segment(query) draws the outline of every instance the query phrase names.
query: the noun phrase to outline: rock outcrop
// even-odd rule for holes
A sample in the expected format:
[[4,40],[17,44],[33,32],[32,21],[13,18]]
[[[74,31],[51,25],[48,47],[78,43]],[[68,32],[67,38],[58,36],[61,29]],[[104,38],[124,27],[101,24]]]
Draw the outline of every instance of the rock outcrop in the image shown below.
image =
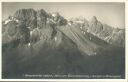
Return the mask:
[[89,26],[88,31],[94,34],[95,35],[96,33],[96,35],[102,31],[103,29],[103,24],[102,26],[101,21],[100,23],[94,15],[90,23],[89,22]]

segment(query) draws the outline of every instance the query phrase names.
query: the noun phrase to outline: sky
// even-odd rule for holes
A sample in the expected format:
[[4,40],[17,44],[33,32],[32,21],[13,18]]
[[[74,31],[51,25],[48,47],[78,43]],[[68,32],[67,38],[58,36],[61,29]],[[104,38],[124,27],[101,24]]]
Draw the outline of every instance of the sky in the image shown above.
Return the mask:
[[113,3],[97,2],[93,3],[85,2],[78,2],[80,3],[76,2],[77,3],[73,2],[62,2],[64,3],[60,2],[35,2],[37,3],[33,2],[3,2],[2,5],[2,20],[8,19],[6,18],[10,15],[13,15],[16,11],[16,10],[24,8],[26,9],[28,8],[32,8],[36,10],[43,9],[50,13],[54,12],[58,12],[63,16],[68,19],[69,18],[82,16],[86,18],[88,20],[92,20],[90,19],[94,16],[98,17],[96,18],[103,23],[104,23],[116,28],[118,27],[119,28],[124,28],[125,26],[125,4],[123,3]]

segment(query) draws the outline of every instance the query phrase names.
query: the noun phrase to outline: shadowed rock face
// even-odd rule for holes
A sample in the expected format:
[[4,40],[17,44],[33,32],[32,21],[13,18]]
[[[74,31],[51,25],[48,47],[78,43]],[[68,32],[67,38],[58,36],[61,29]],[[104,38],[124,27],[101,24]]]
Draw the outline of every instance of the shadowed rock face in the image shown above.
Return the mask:
[[[117,47],[118,44],[123,46],[124,39],[123,34],[124,36],[124,30],[116,29],[114,29],[107,25],[103,24],[94,16],[90,22],[85,19],[78,19],[69,24],[68,24],[67,20],[58,13],[53,15],[48,13],[44,10],[43,9],[35,11],[36,10],[30,9],[19,9],[14,15],[14,19],[8,19],[6,24],[4,20],[2,29],[5,29],[3,30],[2,39],[2,52],[3,50],[2,58],[3,78],[25,78],[25,77],[21,75],[25,74],[76,74],[74,75],[81,74],[85,75],[88,74],[99,74],[104,75],[106,74],[121,75],[121,78],[124,78],[124,48]],[[109,44],[110,42],[115,45],[117,46],[115,46]],[[116,70],[113,68],[117,68]]]
[[37,11],[37,17],[36,15],[37,19],[37,27],[40,28],[45,28],[46,27],[46,23],[48,15],[48,13],[44,10],[42,9]]
[[15,16],[18,20],[23,21],[26,23],[26,25],[25,23],[26,27],[36,28],[37,26],[37,17],[36,16],[37,12],[33,9],[20,9],[19,11],[18,9],[14,15],[14,18]]

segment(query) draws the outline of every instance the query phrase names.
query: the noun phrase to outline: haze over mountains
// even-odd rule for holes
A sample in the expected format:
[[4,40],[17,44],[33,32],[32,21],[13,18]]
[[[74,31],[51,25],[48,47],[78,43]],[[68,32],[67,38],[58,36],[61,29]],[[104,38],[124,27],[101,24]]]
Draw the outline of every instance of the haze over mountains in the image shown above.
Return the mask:
[[[99,74],[103,75],[106,74],[110,74],[115,75],[113,74],[121,75],[120,79],[121,78],[124,78],[124,59],[125,37],[125,29],[114,28],[106,24],[102,24],[102,22],[98,21],[97,17],[93,16],[91,21],[89,21],[84,18],[75,18],[68,20],[63,17],[57,12],[53,13],[49,13],[47,12],[43,9],[35,11],[34,9],[20,9],[15,12],[15,14],[11,16],[6,20],[2,22],[2,40],[3,62],[3,78],[17,78],[24,78],[21,73],[36,74],[40,73],[43,74]],[[100,61],[96,63],[97,59],[98,60]],[[116,70],[113,68],[117,68]],[[114,63],[109,63],[112,62]]]

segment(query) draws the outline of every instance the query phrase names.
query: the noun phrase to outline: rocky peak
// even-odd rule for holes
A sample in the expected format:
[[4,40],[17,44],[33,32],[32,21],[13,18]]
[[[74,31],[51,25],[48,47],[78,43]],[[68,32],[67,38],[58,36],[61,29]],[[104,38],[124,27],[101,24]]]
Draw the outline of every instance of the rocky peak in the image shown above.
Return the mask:
[[33,9],[21,9],[17,10],[14,14],[14,18],[15,17],[21,20],[27,20],[28,19],[36,16],[36,11]]
[[36,11],[33,9],[19,9],[19,11],[18,9],[14,15],[14,18],[15,16],[18,20],[23,21],[27,24],[24,24],[28,27],[35,28],[37,27],[37,23],[36,19],[37,21],[36,15]]
[[39,10],[37,12],[36,18],[37,16],[37,27],[42,28],[46,26],[47,16],[48,18],[48,13],[43,9]]
[[97,20],[99,19],[96,18],[96,16],[93,16],[89,24],[89,26],[88,31],[93,34],[96,35],[97,35],[97,33],[101,32],[103,30],[103,26],[101,22]]
[[97,17],[95,16],[93,16],[91,20],[92,23],[94,23],[98,22]]

